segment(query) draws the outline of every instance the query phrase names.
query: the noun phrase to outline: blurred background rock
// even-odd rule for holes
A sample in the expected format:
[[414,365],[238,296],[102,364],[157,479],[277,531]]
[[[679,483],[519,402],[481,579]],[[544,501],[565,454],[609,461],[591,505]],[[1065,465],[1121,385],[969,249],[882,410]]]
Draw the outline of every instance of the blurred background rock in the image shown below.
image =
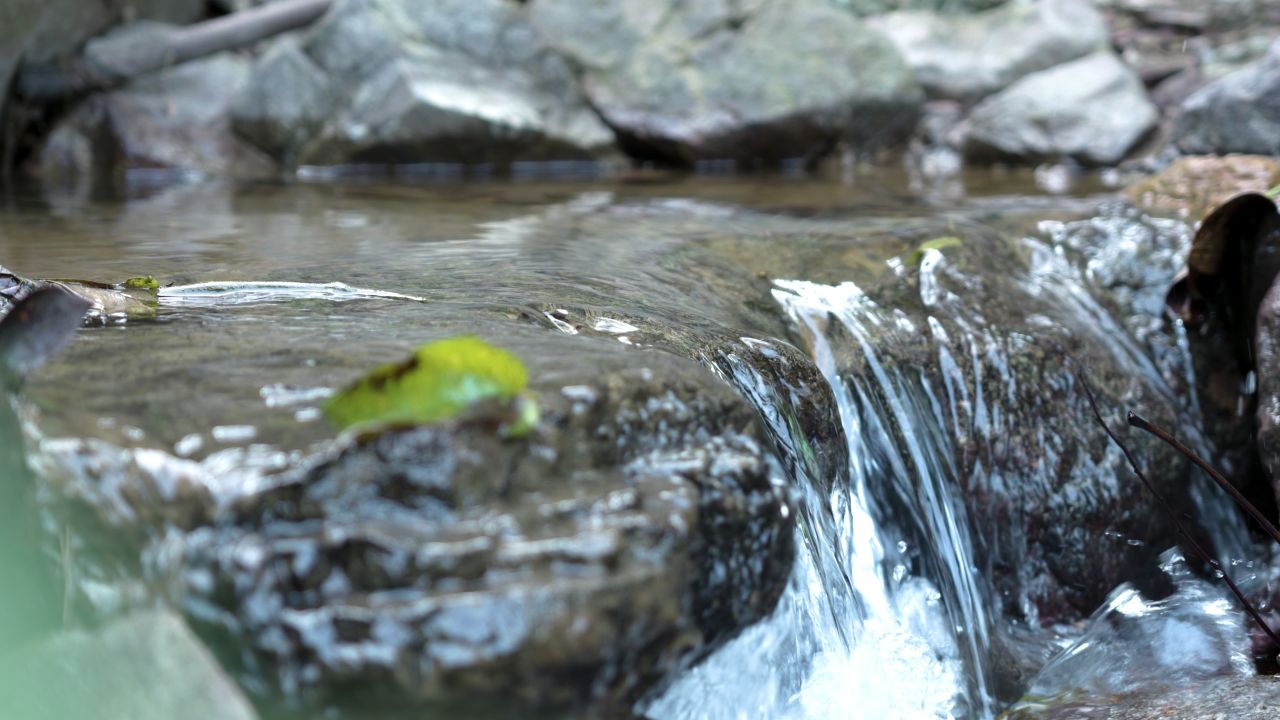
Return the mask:
[[[222,44],[173,39],[186,30],[240,18],[252,32],[263,4],[252,0],[3,0],[0,4],[0,83],[4,83],[2,158],[6,177],[108,176],[127,168],[162,168],[209,177],[267,178],[350,167],[419,166],[461,172],[518,172],[532,162],[595,171],[638,164],[684,168],[810,167],[826,161],[906,164],[923,175],[957,173],[966,162],[1110,167],[1138,159],[1140,169],[1158,169],[1180,154],[1276,153],[1280,107],[1269,88],[1280,82],[1280,55],[1268,54],[1280,20],[1280,1],[1254,0],[1203,3],[1190,0],[619,0],[444,0],[427,4],[410,0],[275,0],[274,6],[309,5],[320,10],[285,32],[276,27]],[[192,59],[152,72],[136,71],[136,55],[176,45]],[[108,81],[78,82],[97,72]]]

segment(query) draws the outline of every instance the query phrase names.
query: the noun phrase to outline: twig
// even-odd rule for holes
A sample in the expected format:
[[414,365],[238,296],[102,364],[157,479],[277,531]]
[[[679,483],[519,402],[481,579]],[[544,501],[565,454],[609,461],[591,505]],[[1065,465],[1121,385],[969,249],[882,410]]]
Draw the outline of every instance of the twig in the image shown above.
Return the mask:
[[1276,646],[1280,647],[1280,638],[1269,626],[1258,611],[1214,558],[1195,539],[1179,518],[1178,514],[1145,475],[1127,447],[1112,431],[1100,414],[1092,389],[1084,376],[1079,375],[1095,419],[1110,439],[1119,447],[1134,472],[1148,490],[1160,504],[1167,515],[1172,519],[1178,532],[1193,551],[1204,562],[1209,565],[1226,584],[1252,618]]
[[73,564],[70,529],[69,525],[63,524],[61,536],[60,558],[63,572],[63,591],[62,622],[64,627],[69,627],[71,618],[72,602],[72,594],[74,589],[73,570]]
[[1203,470],[1221,487],[1228,492],[1237,503],[1258,522],[1261,527],[1278,543],[1280,543],[1280,530],[1260,511],[1250,502],[1243,495],[1228,479],[1189,448],[1166,431],[1133,412],[1128,412],[1128,424],[1153,434],[1189,459]]

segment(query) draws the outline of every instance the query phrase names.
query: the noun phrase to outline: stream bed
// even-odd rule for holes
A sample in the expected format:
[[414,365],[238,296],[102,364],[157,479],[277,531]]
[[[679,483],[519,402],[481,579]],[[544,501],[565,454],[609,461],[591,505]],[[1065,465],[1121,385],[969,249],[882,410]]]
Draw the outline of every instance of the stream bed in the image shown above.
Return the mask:
[[[100,199],[73,192],[19,193],[2,200],[0,264],[23,277],[116,280],[153,274],[163,285],[149,312],[102,317],[26,385],[6,434],[20,436],[32,474],[12,510],[37,520],[29,536],[51,568],[49,599],[5,629],[26,644],[59,627],[97,627],[138,608],[176,608],[266,717],[410,717],[426,708],[446,717],[851,718],[1052,718],[1141,691],[1254,674],[1243,615],[1175,550],[1177,535],[1088,414],[1083,382],[1092,385],[1113,427],[1133,408],[1213,457],[1194,387],[1193,339],[1162,317],[1164,293],[1191,241],[1187,222],[1148,216],[1103,192],[1041,196],[1030,173],[966,175],[967,192],[929,193],[890,173],[839,178],[639,176],[598,181],[440,182],[333,181],[279,185],[135,183],[123,198]],[[522,358],[547,425],[526,442],[501,441],[471,421],[338,440],[319,409],[325,399],[372,367],[401,359],[424,341],[475,334]],[[1248,589],[1266,581],[1269,559],[1224,497],[1152,439],[1126,435],[1142,465]]]

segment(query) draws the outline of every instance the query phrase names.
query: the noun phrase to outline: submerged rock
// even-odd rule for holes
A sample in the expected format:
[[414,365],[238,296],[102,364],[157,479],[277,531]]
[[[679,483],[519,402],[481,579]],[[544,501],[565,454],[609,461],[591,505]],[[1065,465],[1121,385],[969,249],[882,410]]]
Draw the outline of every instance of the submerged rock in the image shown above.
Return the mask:
[[1118,163],[1155,128],[1158,114],[1138,77],[1110,51],[1093,54],[1081,59],[1028,75],[1001,92],[986,99],[973,109],[965,142],[965,155],[974,160],[1012,159],[1026,161],[1070,159],[1088,165],[1104,165]]
[[914,125],[923,98],[917,82],[894,46],[876,30],[820,0],[768,0],[740,5],[637,1],[610,3],[533,0],[531,18],[540,32],[579,67],[590,102],[617,134],[623,146],[630,154],[685,164],[717,159],[778,161],[793,158],[814,158],[843,141],[858,150],[872,150],[904,141]]
[[91,717],[100,720],[170,720],[179,716],[193,720],[254,720],[259,716],[240,689],[177,614],[160,609],[134,612],[91,631],[63,631],[34,645],[0,656],[0,706],[8,717],[20,717],[29,720],[60,720]]
[[1264,58],[1208,85],[1193,94],[1184,102],[1174,130],[1174,142],[1182,152],[1197,154],[1247,153],[1269,155],[1280,153],[1280,99],[1280,48],[1274,46]]
[[979,14],[950,16],[920,11],[892,13],[872,21],[872,26],[882,31],[894,41],[930,97],[975,101],[1002,89],[1024,76],[1107,48],[1108,32],[1105,21],[1088,0],[1048,0],[1035,3],[1010,3]]

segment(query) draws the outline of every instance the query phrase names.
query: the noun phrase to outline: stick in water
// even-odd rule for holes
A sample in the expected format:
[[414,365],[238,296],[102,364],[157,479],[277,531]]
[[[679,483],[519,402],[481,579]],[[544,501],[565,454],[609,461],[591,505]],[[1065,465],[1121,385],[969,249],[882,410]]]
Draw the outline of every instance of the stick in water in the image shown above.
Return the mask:
[[1278,543],[1280,543],[1280,531],[1269,519],[1241,494],[1228,479],[1189,448],[1166,431],[1131,411],[1128,415],[1128,424],[1150,433],[1165,442],[1205,471],[1218,485],[1228,492],[1237,503],[1258,522],[1261,527]]
[[1133,471],[1147,489],[1158,501],[1167,515],[1172,519],[1178,532],[1193,551],[1204,562],[1208,564],[1227,585],[1251,617],[1276,645],[1280,647],[1280,638],[1269,626],[1255,607],[1250,603],[1236,584],[1227,574],[1220,565],[1195,539],[1182,522],[1177,513],[1163,496],[1156,489],[1140,468],[1130,451],[1112,431],[1100,414],[1093,392],[1087,380],[1080,376],[1081,383],[1084,388],[1094,417],[1107,435],[1121,450]]

